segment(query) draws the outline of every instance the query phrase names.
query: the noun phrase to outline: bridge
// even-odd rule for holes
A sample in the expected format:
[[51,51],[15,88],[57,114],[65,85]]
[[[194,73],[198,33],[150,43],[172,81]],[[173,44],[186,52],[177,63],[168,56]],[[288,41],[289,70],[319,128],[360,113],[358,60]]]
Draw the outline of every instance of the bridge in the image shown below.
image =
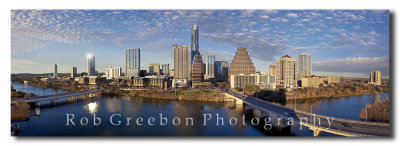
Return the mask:
[[[37,102],[49,100],[51,102],[56,102],[58,98],[59,99],[66,98],[70,99],[70,98],[74,99],[78,99],[78,97],[83,95],[87,95],[100,92],[102,90],[98,89],[94,89],[96,90],[90,90],[77,92],[61,94],[50,95],[44,96],[40,96],[32,97],[27,99],[23,99],[25,102],[30,103],[37,103]],[[18,101],[22,99],[16,99],[12,98],[11,103],[11,104],[15,104]]]
[[308,128],[313,131],[314,136],[319,136],[323,132],[325,132],[343,136],[352,137],[379,136],[390,136],[391,131],[391,127],[389,123],[367,122],[364,121],[350,120],[332,117],[320,115],[313,113],[304,112],[304,111],[295,110],[271,103],[260,99],[235,92],[231,91],[226,91],[225,95],[230,98],[234,98],[236,100],[236,104],[246,104],[246,110],[249,111],[249,110],[253,112],[253,114],[261,118],[265,118],[270,116],[270,114],[274,114],[279,118],[281,118],[280,123],[281,128],[290,128],[291,125],[287,123],[290,120],[303,126]]

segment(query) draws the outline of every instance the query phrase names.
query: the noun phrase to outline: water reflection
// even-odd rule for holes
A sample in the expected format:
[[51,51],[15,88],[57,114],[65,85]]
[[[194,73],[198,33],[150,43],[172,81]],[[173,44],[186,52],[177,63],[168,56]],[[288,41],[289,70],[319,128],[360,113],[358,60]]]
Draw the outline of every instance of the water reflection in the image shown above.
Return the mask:
[[91,102],[92,103],[88,103],[86,106],[86,107],[89,112],[89,113],[93,114],[97,112],[98,110],[98,106],[97,102]]

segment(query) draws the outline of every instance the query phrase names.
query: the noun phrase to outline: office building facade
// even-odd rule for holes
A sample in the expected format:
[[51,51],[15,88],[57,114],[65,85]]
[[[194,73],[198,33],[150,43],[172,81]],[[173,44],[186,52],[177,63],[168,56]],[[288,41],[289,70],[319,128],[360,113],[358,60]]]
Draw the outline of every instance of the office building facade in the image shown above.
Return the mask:
[[94,56],[90,54],[88,54],[87,59],[87,72],[88,76],[96,76],[95,65],[95,56]]
[[194,59],[192,66],[192,72],[191,70],[192,76],[192,83],[199,82],[203,82],[204,80],[204,72],[202,56],[201,56],[200,52],[196,52],[196,56],[195,54]]
[[369,84],[380,85],[382,85],[381,80],[381,72],[379,71],[375,71],[370,73],[370,77]]
[[163,64],[162,67],[162,74],[165,75],[169,75],[169,64]]
[[192,50],[191,55],[191,64],[193,61],[194,57],[197,51],[198,53],[199,51],[199,32],[198,25],[193,25],[192,31],[191,34],[191,52]]
[[239,47],[236,52],[234,56],[230,68],[229,66],[228,80],[230,80],[230,76],[235,75],[243,74],[245,75],[254,74],[256,69],[255,68],[251,58],[250,57],[245,47]]
[[269,66],[269,75],[277,76],[276,75],[276,65],[273,65],[273,64]]
[[120,78],[122,70],[121,67],[106,67],[105,70],[105,75],[107,79],[113,79]]
[[298,69],[297,61],[289,56],[287,55],[285,55],[277,60],[276,65],[276,71],[277,83],[278,85],[282,85],[285,88],[292,88],[297,86],[298,74],[297,67]]
[[298,78],[301,79],[303,77],[307,77],[312,75],[312,70],[311,59],[311,55],[305,53],[301,53],[303,54],[298,55]]
[[226,61],[215,61],[215,73],[214,71],[216,81],[226,82],[228,81],[228,77],[229,63]]
[[138,77],[139,77],[141,61],[140,56],[141,52],[139,48],[133,48],[129,49],[126,49],[125,52],[125,76]]
[[54,67],[53,78],[56,78],[58,74],[57,69],[57,64],[55,64]]
[[215,78],[215,55],[214,57],[213,53],[210,52],[207,57],[205,69],[205,75],[207,79],[210,78]]
[[71,78],[73,78],[77,77],[77,67],[72,67],[71,70]]
[[256,73],[258,74],[243,75],[245,74],[237,75],[232,75],[230,81],[231,88],[244,88],[247,86],[258,86],[262,89],[275,89],[276,87],[276,77],[274,76],[263,74]]
[[160,75],[161,74],[160,69],[160,65],[158,64],[150,64],[149,67],[149,72],[148,73],[156,75]]
[[174,78],[177,79],[183,79],[190,80],[191,70],[191,51],[189,46],[175,45],[174,46]]

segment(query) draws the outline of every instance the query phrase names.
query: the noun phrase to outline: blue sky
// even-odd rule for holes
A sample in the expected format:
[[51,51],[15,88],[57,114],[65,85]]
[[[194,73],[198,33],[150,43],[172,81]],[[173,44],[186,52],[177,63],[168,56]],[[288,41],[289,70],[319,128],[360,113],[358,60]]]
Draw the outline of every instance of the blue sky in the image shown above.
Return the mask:
[[386,78],[389,74],[389,11],[383,10],[11,10],[11,73],[45,73],[52,72],[54,64],[58,64],[59,72],[69,72],[72,66],[78,67],[78,72],[86,72],[86,53],[93,53],[96,57],[96,70],[103,73],[106,66],[117,66],[124,67],[124,49],[129,48],[142,48],[141,69],[148,69],[149,63],[169,63],[173,69],[173,44],[190,45],[190,36],[192,25],[199,24],[199,36],[200,52],[205,60],[207,54],[211,51],[215,54],[217,60],[222,60],[230,62],[235,52],[237,47],[247,47],[257,71],[268,72],[268,66],[279,58],[287,54],[296,59],[298,54],[305,53],[311,54],[313,62],[312,66],[313,74],[322,75],[356,76],[367,77],[370,71],[380,70]]

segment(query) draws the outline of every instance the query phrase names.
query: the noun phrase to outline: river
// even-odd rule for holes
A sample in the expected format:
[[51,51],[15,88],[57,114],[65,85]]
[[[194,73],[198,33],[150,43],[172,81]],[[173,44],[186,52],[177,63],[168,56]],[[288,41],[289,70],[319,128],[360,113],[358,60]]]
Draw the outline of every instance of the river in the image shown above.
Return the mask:
[[[21,122],[11,122],[20,125],[21,131],[17,134],[20,136],[266,136],[285,135],[312,136],[312,132],[306,128],[300,130],[299,125],[294,125],[289,132],[283,133],[277,127],[270,130],[263,130],[263,127],[253,126],[248,115],[243,120],[243,115],[247,115],[243,105],[237,105],[232,102],[210,102],[167,100],[138,97],[133,98],[125,97],[96,97],[89,99],[81,100],[71,103],[59,103],[56,105],[41,105],[40,117],[30,116],[29,121]],[[308,107],[313,103],[313,112],[328,115],[334,115],[338,117],[352,119],[357,119],[358,113],[366,103],[373,103],[375,98],[383,98],[390,95],[387,93],[379,93],[366,95],[327,99],[318,99],[296,100],[296,108],[307,111]],[[12,84],[17,91],[32,92],[39,96],[57,93],[65,93],[65,91],[58,90],[37,88],[27,85],[12,82]],[[289,101],[284,106],[291,107],[294,105],[294,101]],[[328,133],[322,134],[328,136],[334,136]],[[236,124],[232,124],[234,120],[231,119],[236,119]],[[161,119],[167,119],[167,121]]]

